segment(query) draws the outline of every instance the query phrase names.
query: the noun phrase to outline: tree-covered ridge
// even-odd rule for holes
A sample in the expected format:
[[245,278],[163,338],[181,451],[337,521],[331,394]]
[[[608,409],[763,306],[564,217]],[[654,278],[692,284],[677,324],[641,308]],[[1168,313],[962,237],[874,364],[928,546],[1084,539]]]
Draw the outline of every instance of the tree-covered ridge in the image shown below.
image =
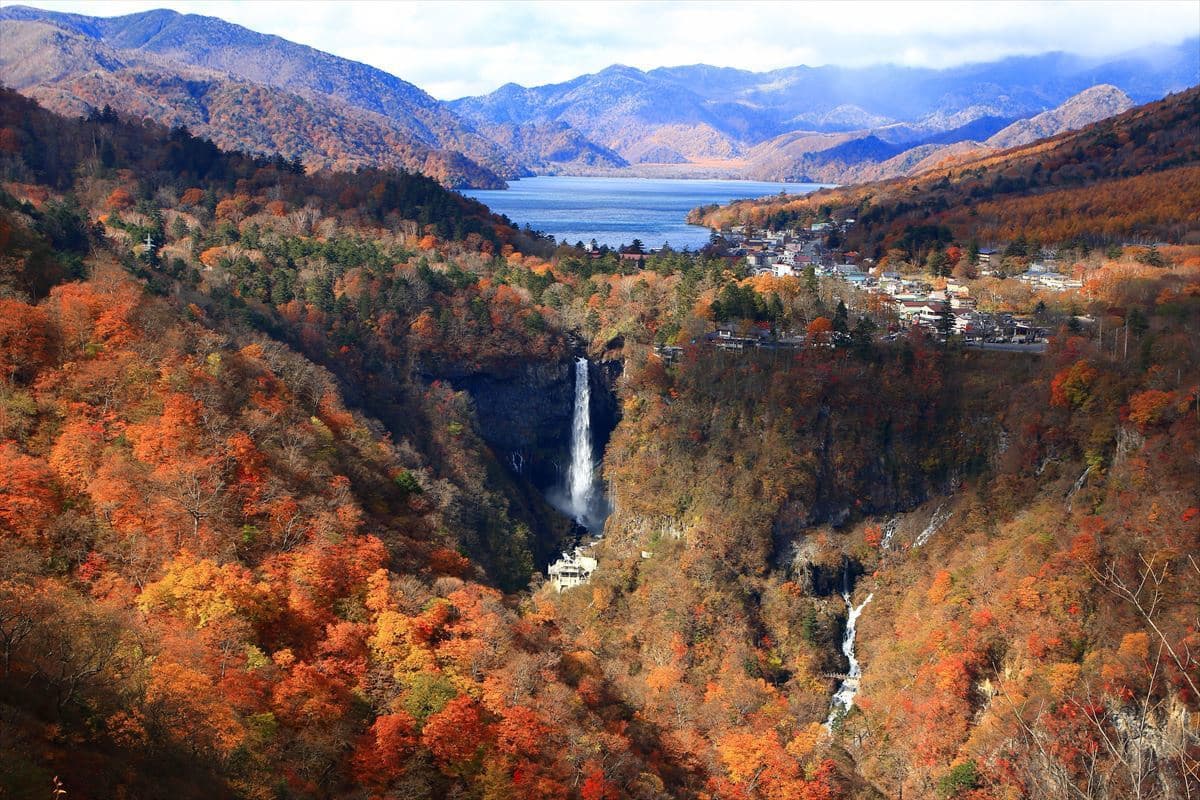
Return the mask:
[[362,168],[352,172],[321,171],[309,176],[295,160],[223,151],[207,139],[195,137],[184,126],[169,130],[152,122],[122,122],[112,110],[96,111],[77,121],[66,121],[6,88],[0,95],[0,124],[7,181],[44,185],[59,191],[70,189],[79,176],[76,170],[85,165],[91,177],[123,168],[130,173],[129,186],[122,186],[131,201],[150,200],[160,189],[171,188],[183,196],[190,187],[208,193],[188,205],[203,202],[213,212],[216,194],[271,195],[273,213],[281,214],[305,208],[310,197],[330,211],[358,212],[353,222],[365,225],[417,221],[420,232],[459,240],[478,232],[497,247],[513,241],[518,233],[479,203],[440,187],[437,182],[419,173]]
[[[41,795],[57,773],[75,796],[330,796],[442,796],[468,788],[504,787],[511,797],[565,797],[581,781],[607,786],[597,754],[625,752],[626,770],[648,770],[642,745],[595,669],[565,657],[570,648],[533,609],[525,619],[499,592],[471,581],[478,573],[448,536],[439,479],[406,442],[393,442],[372,422],[344,408],[333,376],[280,344],[258,337],[237,341],[155,298],[116,267],[96,265],[90,281],[61,284],[38,306],[4,299],[0,359],[5,377],[0,403],[0,548],[0,636],[5,644],[0,694],[8,727],[0,783],[16,797]],[[434,397],[443,418],[454,416],[452,396]],[[591,681],[587,703],[576,699],[580,681]]]
[[712,744],[710,773],[731,796],[787,797],[795,764],[831,751],[818,726],[828,708],[843,606],[837,595],[845,569],[858,577],[857,599],[875,594],[860,622],[861,696],[832,741],[853,797],[1177,797],[1196,785],[1196,623],[1200,590],[1196,449],[1200,420],[1200,356],[1191,332],[1200,321],[1200,277],[1193,266],[1176,270],[1115,265],[1093,284],[1095,308],[1128,315],[1131,338],[1108,318],[1104,342],[1062,333],[1045,361],[985,352],[949,354],[918,341],[864,359],[851,348],[723,357],[697,349],[667,367],[654,357],[628,359],[625,413],[605,460],[615,508],[604,553],[620,565],[594,577],[592,595],[565,595],[566,615],[607,662],[638,665],[621,684],[665,730],[674,753],[693,753]]
[[[478,437],[469,401],[444,383],[416,381],[409,366],[424,359],[418,320],[460,302],[485,312],[462,323],[460,361],[491,368],[561,354],[561,336],[518,294],[486,286],[464,268],[494,241],[476,234],[445,243],[431,232],[478,208],[425,179],[390,173],[303,177],[286,166],[216,151],[199,139],[102,120],[69,124],[14,98],[24,111],[5,118],[7,189],[1,222],[0,443],[0,630],[5,652],[0,698],[6,722],[0,785],[15,796],[41,796],[57,774],[72,796],[446,796],[467,793],[536,798],[610,795],[616,780],[660,797],[667,765],[595,666],[578,656],[534,606],[523,612],[492,585],[518,588],[528,581],[536,548],[527,526],[535,515]],[[357,179],[447,198],[449,212],[422,225],[399,217],[403,196],[376,198],[390,233],[365,208],[328,194],[353,190]],[[214,157],[202,168],[154,169],[179,148]],[[95,134],[97,149],[71,164],[79,136]],[[275,213],[291,192],[306,200],[297,212]],[[344,389],[383,423],[346,407]],[[421,215],[429,203],[408,202],[404,212]]]
[[[440,348],[469,370],[502,373],[530,360],[545,361],[563,356],[565,345],[548,309],[535,307],[528,297],[480,282],[479,267],[516,244],[534,249],[545,246],[535,234],[516,230],[477,204],[420,175],[376,170],[305,175],[281,159],[267,160],[223,151],[182,131],[124,124],[108,116],[69,123],[10,93],[4,132],[11,146],[4,166],[17,181],[6,185],[25,200],[9,197],[0,222],[11,235],[12,255],[1,264],[0,284],[23,297],[40,298],[56,281],[82,275],[81,255],[94,245],[113,251],[126,267],[160,293],[181,293],[215,324],[269,332],[336,374],[353,402],[381,419],[396,436],[412,437],[446,466],[446,513],[459,541],[507,588],[524,586],[536,561],[544,561],[556,546],[546,505],[513,489],[473,429],[463,399],[450,400],[449,386],[428,386],[413,375]],[[428,340],[426,318],[456,334]],[[541,527],[547,541],[531,540],[527,526]],[[447,407],[434,411],[428,401],[440,392]]]
[[691,220],[717,228],[740,224],[782,229],[830,218],[855,220],[846,242],[849,247],[881,257],[911,230],[927,226],[943,226],[959,241],[997,242],[1015,238],[1014,230],[1043,243],[1089,240],[1094,243],[1139,239],[1180,241],[1198,229],[1200,198],[1196,164],[1200,161],[1200,89],[1194,88],[1075,131],[993,155],[947,163],[910,178],[819,191],[805,197],[738,202],[725,207],[693,210]]
[[443,104],[411,84],[379,70],[213,18],[161,10],[110,18],[80,16],[11,6],[0,13],[6,47],[0,57],[0,79],[63,114],[79,114],[111,104],[122,116],[188,126],[225,147],[302,159],[310,168],[399,167],[421,172],[451,186],[503,187],[503,179],[522,172],[513,159],[477,133]]

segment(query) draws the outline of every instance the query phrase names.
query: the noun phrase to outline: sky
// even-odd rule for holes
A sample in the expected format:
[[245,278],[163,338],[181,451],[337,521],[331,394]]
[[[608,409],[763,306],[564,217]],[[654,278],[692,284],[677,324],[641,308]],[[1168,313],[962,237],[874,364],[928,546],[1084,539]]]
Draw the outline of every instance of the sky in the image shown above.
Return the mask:
[[158,8],[213,16],[381,68],[417,85],[441,100],[486,93],[510,81],[528,86],[559,82],[618,63],[643,68],[701,63],[761,71],[802,64],[857,66],[881,63],[936,67],[1058,50],[1098,57],[1156,44],[1172,44],[1200,34],[1200,2],[1193,0],[1022,2],[1014,0],[959,2],[875,2],[596,2],[471,2],[387,0],[300,1],[266,0],[24,0],[23,5],[106,17]]

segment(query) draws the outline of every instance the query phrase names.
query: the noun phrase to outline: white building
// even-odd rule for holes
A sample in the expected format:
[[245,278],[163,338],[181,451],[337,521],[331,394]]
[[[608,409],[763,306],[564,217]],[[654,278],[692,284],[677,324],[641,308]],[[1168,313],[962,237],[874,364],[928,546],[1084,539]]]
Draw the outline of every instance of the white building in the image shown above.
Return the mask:
[[579,547],[571,553],[564,553],[561,558],[549,566],[548,573],[551,581],[558,592],[587,583],[591,575],[596,569],[598,565],[597,559],[584,555]]
[[767,266],[768,257],[767,253],[760,251],[748,252],[745,257],[747,266],[751,268],[757,268]]
[[954,317],[954,330],[958,334],[974,338],[982,338],[994,328],[994,324],[989,316],[973,310],[965,310],[960,313],[956,313]]
[[963,309],[970,309],[976,307],[976,300],[967,295],[952,294],[950,298],[951,308],[956,310]]
[[1068,289],[1077,289],[1082,287],[1082,281],[1053,271],[1047,271],[1043,268],[1038,270],[1031,267],[1029,271],[1018,276],[1018,280],[1034,286],[1040,286],[1061,291]]

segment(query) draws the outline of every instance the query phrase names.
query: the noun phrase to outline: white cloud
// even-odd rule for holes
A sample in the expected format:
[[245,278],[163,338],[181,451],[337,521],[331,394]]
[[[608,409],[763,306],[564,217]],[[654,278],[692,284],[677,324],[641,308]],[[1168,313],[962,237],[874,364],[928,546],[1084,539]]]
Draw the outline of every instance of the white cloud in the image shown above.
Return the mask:
[[1172,43],[1200,34],[1200,17],[1195,0],[1052,2],[669,2],[415,2],[411,0],[334,2],[269,2],[217,0],[25,0],[29,5],[106,17],[161,7],[214,16],[376,66],[415,83],[441,99],[483,93],[510,81],[526,85],[560,82],[619,62],[640,68],[705,63],[759,71],[800,64],[860,65],[882,63],[937,67],[1056,50],[1100,56],[1157,43]]

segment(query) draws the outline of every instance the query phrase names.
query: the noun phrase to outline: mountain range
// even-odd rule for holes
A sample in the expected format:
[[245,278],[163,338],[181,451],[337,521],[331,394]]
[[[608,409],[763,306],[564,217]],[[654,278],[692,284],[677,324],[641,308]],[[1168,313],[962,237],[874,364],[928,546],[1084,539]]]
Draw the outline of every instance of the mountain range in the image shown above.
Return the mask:
[[[937,147],[969,142],[1004,148],[1030,140],[1011,129],[1000,139],[989,139],[1030,117],[1039,120],[1019,129],[1047,136],[1095,121],[1200,82],[1200,41],[1190,40],[1176,47],[1132,53],[1100,64],[1060,52],[940,70],[879,66],[863,68],[795,67],[761,73],[699,65],[643,71],[619,65],[563,83],[527,88],[508,83],[487,96],[458,99],[450,106],[486,133],[490,127],[525,122],[564,122],[636,165],[675,164],[729,176],[762,179],[804,179],[838,182],[894,176],[920,162]],[[914,148],[925,148],[892,163],[884,163]]]
[[[688,221],[717,229],[746,224],[769,228],[808,227],[819,219],[855,220],[841,238],[844,247],[881,259],[894,247],[915,252],[947,236],[979,243],[1010,242],[1019,238],[1042,242],[1098,243],[1106,240],[1195,242],[1200,230],[1200,86],[1086,125],[1078,126],[1069,104],[1050,114],[1013,125],[991,138],[994,144],[932,154],[914,169],[918,174],[828,188],[803,196],[783,195],[693,210]],[[1034,138],[1045,125],[1077,127],[1049,138]],[[1100,96],[1112,100],[1111,91]]]
[[59,112],[80,115],[108,104],[121,114],[183,125],[225,147],[302,159],[310,169],[397,166],[426,173],[451,186],[498,187],[508,179],[545,173],[694,175],[843,182],[903,175],[961,152],[1008,147],[1078,127],[1200,82],[1200,39],[1191,39],[1173,47],[1138,51],[1101,61],[1058,52],[938,70],[882,66],[858,68],[800,66],[762,72],[698,65],[641,70],[619,64],[563,83],[532,87],[507,84],[487,95],[445,102],[382,70],[210,17],[160,10],[107,18],[12,6],[0,10],[0,80]]
[[1081,128],[1132,108],[1135,104],[1127,94],[1115,86],[1104,84],[1086,89],[1055,108],[1005,125],[1006,117],[985,115],[955,129],[931,134],[914,141],[888,142],[889,129],[832,133],[800,131],[784,134],[752,148],[747,155],[746,173],[752,177],[768,180],[794,180],[848,183],[886,179],[920,173],[948,159],[959,159],[1020,146],[1042,138]]
[[108,104],[121,113],[187,126],[224,147],[302,158],[310,167],[352,168],[368,164],[398,166],[424,172],[453,185],[498,186],[520,171],[500,146],[481,136],[443,104],[415,86],[378,69],[213,18],[161,10],[110,18],[54,13],[23,7],[0,9],[0,32],[5,43],[0,59],[0,79],[57,111],[78,114]]

